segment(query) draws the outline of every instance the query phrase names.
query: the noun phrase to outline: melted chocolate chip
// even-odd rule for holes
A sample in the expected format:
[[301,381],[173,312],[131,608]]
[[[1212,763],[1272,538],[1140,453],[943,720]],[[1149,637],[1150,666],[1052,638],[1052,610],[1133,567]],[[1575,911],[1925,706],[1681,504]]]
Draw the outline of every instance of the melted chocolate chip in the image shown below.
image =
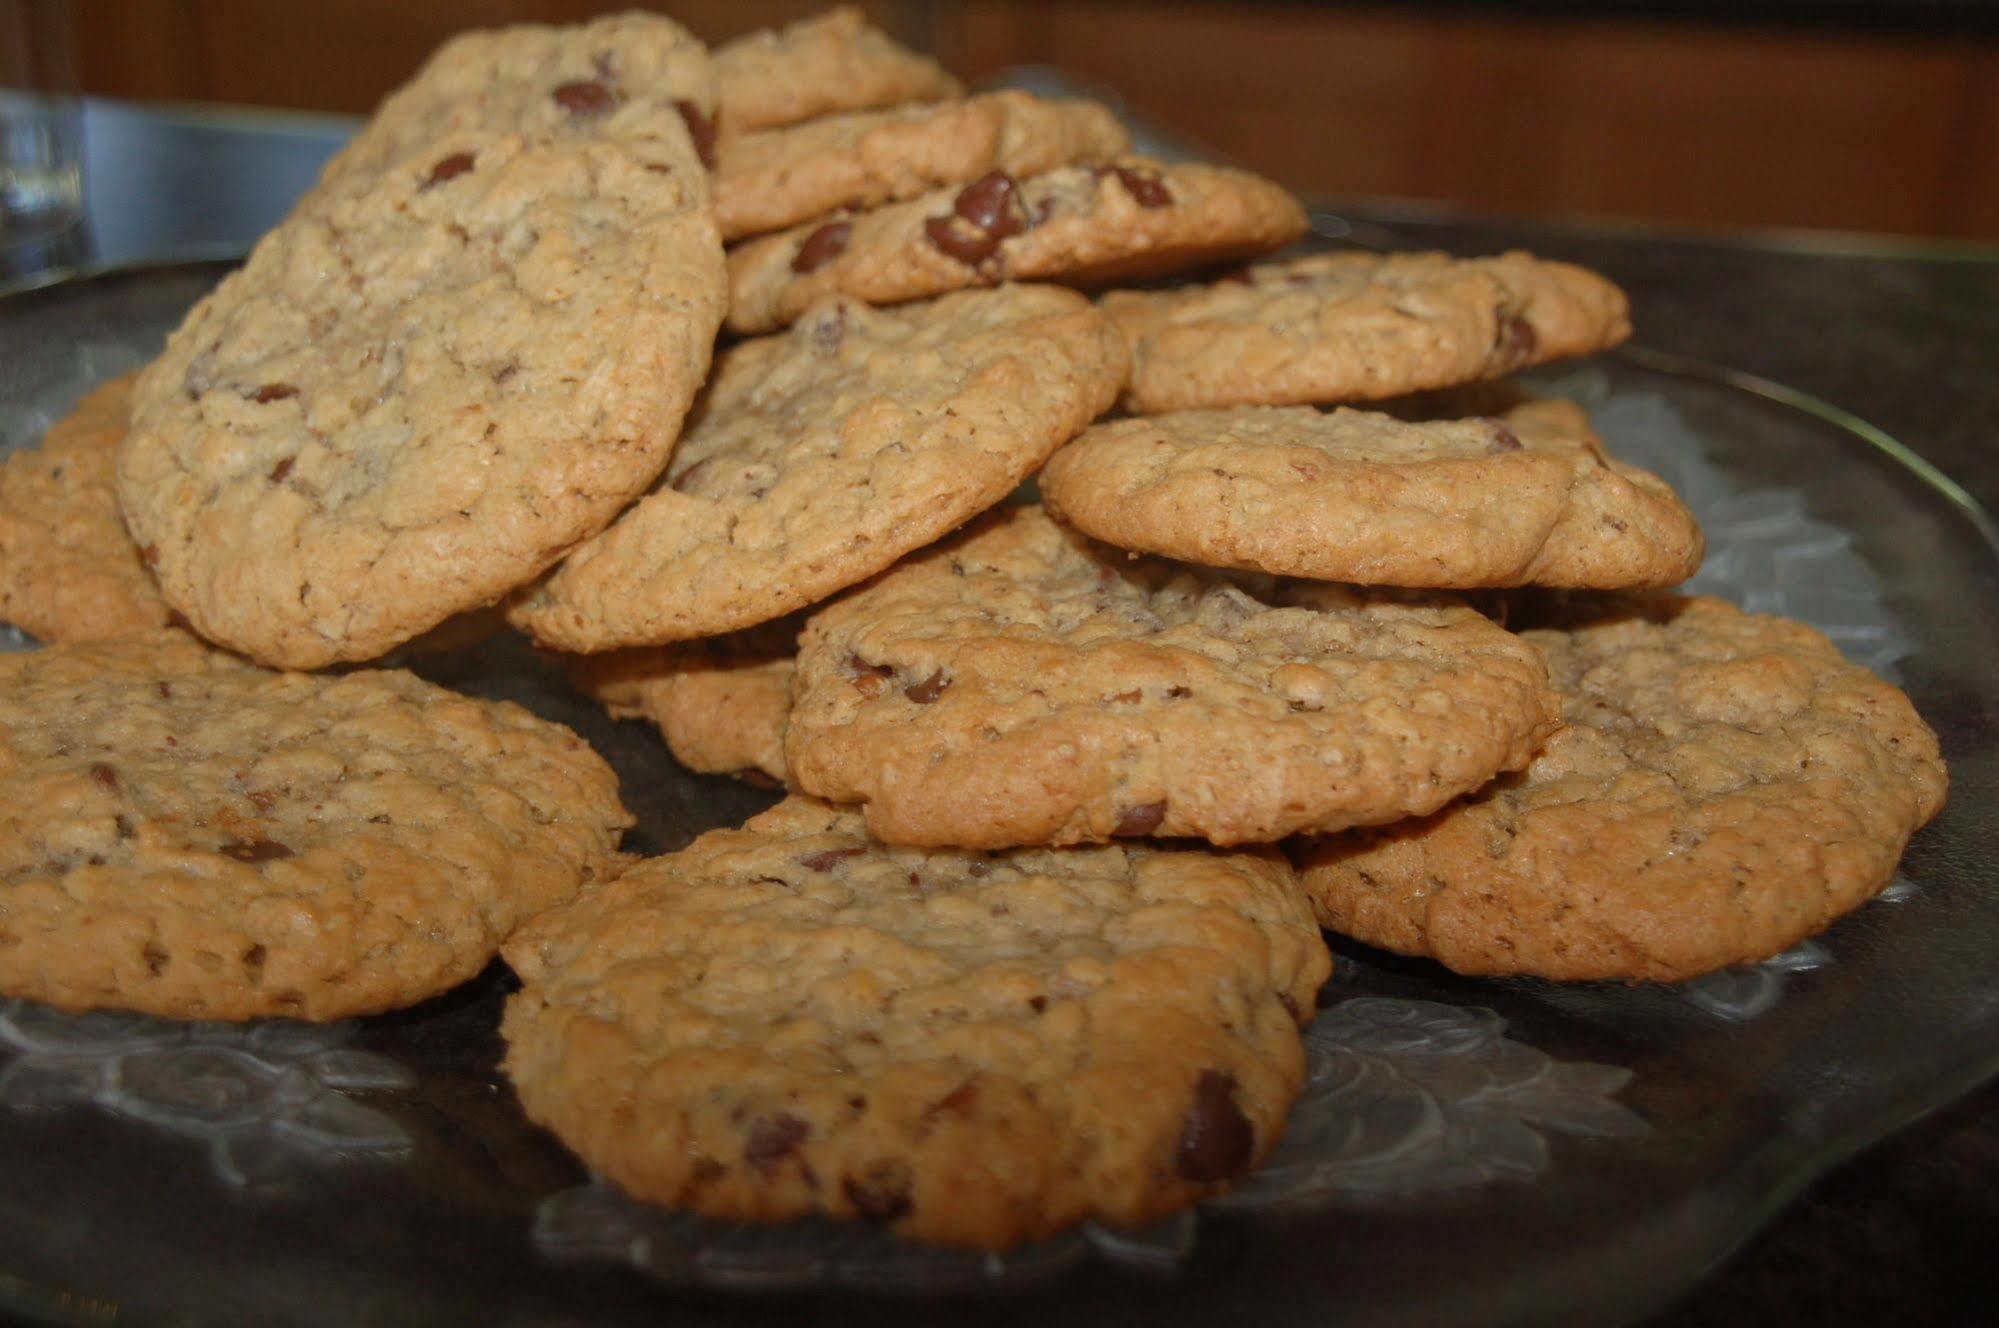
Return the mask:
[[839,221],[825,224],[812,231],[801,244],[791,263],[792,272],[802,275],[812,273],[844,252],[852,233],[852,222]]
[[115,790],[119,787],[119,780],[115,769],[106,763],[94,763],[90,770],[91,778],[100,785],[108,789]]
[[1205,1069],[1197,1080],[1175,1157],[1176,1169],[1183,1178],[1197,1182],[1213,1182],[1227,1179],[1241,1172],[1249,1162],[1255,1145],[1253,1128],[1235,1101],[1236,1081],[1227,1073]]
[[972,226],[962,224],[953,216],[926,219],[924,226],[926,236],[935,248],[946,255],[968,266],[976,267],[994,254],[999,244],[998,238]]
[[685,124],[699,159],[704,166],[713,169],[715,162],[716,127],[713,120],[692,102],[684,99],[675,101],[675,107]]
[[839,849],[828,849],[798,860],[801,865],[815,872],[824,872],[829,870],[839,861],[864,854],[866,850],[862,846]]
[[252,841],[233,841],[222,846],[219,851],[225,856],[246,863],[260,863],[291,858],[295,856],[295,850],[280,843],[260,839]]
[[810,1132],[806,1122],[790,1114],[781,1112],[774,1115],[758,1118],[750,1127],[746,1135],[743,1150],[744,1161],[761,1168],[771,1166],[793,1152]]
[[893,669],[883,665],[871,665],[851,654],[847,665],[855,674],[852,685],[865,697],[872,699],[880,695],[887,682],[893,675]]
[[908,1213],[912,1205],[911,1197],[912,1179],[908,1166],[901,1161],[886,1160],[870,1164],[861,1174],[843,1177],[841,1189],[847,1200],[864,1219],[880,1222],[891,1221]]
[[285,383],[273,383],[260,386],[249,394],[249,400],[259,404],[266,404],[295,397],[298,391],[295,386]]
[[1028,228],[1028,219],[1014,179],[1005,172],[994,170],[967,185],[956,197],[953,210],[957,216],[995,239],[1017,235]]
[[1538,335],[1532,325],[1518,314],[1506,314],[1499,320],[1494,357],[1504,364],[1515,365],[1526,363],[1538,349]]
[[1509,452],[1522,450],[1522,444],[1517,436],[1507,426],[1495,422],[1493,428],[1494,432],[1490,447],[1495,452]]
[[273,483],[282,483],[294,469],[295,459],[288,457],[277,462],[268,474],[268,479]]
[[929,704],[935,702],[950,684],[950,680],[941,669],[932,673],[928,678],[904,688],[904,694],[909,700],[918,704]]
[[613,98],[609,89],[603,83],[590,81],[579,81],[561,85],[553,91],[552,98],[570,114],[582,116],[602,113],[612,105]]
[[435,164],[422,187],[426,189],[432,188],[456,178],[472,169],[476,159],[472,152],[460,152],[449,155]]
[[1119,837],[1144,836],[1156,830],[1163,821],[1167,805],[1163,800],[1133,807],[1123,813],[1112,833]]
[[1112,168],[1113,172],[1128,193],[1141,208],[1154,209],[1170,206],[1174,200],[1166,185],[1157,176],[1120,166]]

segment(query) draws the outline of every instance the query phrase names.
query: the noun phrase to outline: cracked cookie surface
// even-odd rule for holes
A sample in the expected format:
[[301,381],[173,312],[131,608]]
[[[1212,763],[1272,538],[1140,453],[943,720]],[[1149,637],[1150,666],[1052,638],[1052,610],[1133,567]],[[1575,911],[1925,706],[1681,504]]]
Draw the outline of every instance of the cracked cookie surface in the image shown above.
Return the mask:
[[1132,343],[1135,370],[1123,404],[1144,413],[1256,404],[1276,405],[1371,400],[1503,375],[1521,367],[1611,347],[1629,336],[1627,303],[1620,289],[1588,270],[1511,251],[1491,258],[1461,259],[1438,253],[1397,254],[1332,253],[1250,266],[1233,280],[1154,292],[1120,291],[1105,294],[1101,304]]
[[1124,345],[1086,298],[1054,287],[1012,286],[879,311],[854,300],[829,300],[785,334],[738,344],[719,356],[715,373],[661,483],[511,606],[511,621],[547,645],[583,653],[718,634],[783,616],[856,583],[998,502],[1113,401],[1125,373]]
[[0,618],[47,642],[109,639],[166,625],[170,614],[121,519],[114,484],[115,453],[128,428],[133,375],[125,375],[96,387],[67,416],[53,424],[37,447],[14,452],[0,464]]
[[1038,478],[1049,511],[1087,534],[1115,545],[1209,565],[1359,584],[1463,589],[1526,585],[1620,589],[1675,585],[1697,570],[1704,545],[1696,522],[1663,480],[1610,458],[1574,403],[1553,400],[1523,404],[1502,418],[1406,423],[1382,414],[1342,408],[1326,414],[1310,407],[1241,407],[1128,418],[1094,426],[1055,455]]
[[1369,597],[1328,586],[1266,586],[1100,548],[1033,508],[1006,508],[811,618],[802,638],[785,751],[795,788],[864,807],[870,831],[887,842],[976,846],[1092,842],[1130,835],[1196,836],[1221,844],[1267,842],[1303,829],[1378,823],[1426,812],[1526,761],[1555,723],[1555,702],[1538,653],[1468,607],[1447,598]]
[[1129,136],[1109,109],[1089,101],[1048,99],[1017,91],[1002,91],[954,101],[830,117],[795,126],[728,137],[719,146],[715,185],[715,214],[725,241],[775,231],[846,208],[870,207],[926,193],[942,185],[966,183],[995,170],[1018,175],[1117,156],[1128,148]]
[[614,719],[644,719],[657,727],[676,760],[692,771],[735,775],[752,783],[778,786],[787,782],[781,742],[790,709],[799,620],[787,618],[741,631],[662,647],[645,647],[574,658],[568,672],[573,685],[602,704]]
[[643,862],[589,897],[523,928],[505,952],[525,983],[505,1011],[506,1067],[528,1112],[633,1197],[731,1219],[777,1221],[816,1212],[886,1224],[904,1237],[994,1249],[1091,1217],[1140,1224],[1224,1187],[1272,1146],[1304,1074],[1298,1029],[1331,962],[1282,859],[1268,850],[1229,852],[1125,846],[984,854],[892,849],[870,842],[854,813],[796,797],[736,828],[708,833],[680,853]]
[[1298,238],[1308,226],[1303,209],[1286,190],[1253,174],[1219,166],[1125,158],[1107,165],[1063,167],[1018,179],[1004,173],[846,217],[813,222],[745,242],[730,251],[730,329],[752,334],[783,326],[827,294],[843,293],[881,306],[1005,280],[1050,280],[1083,285],[1143,279],[1264,253]]
[[342,178],[264,238],[244,266],[195,307],[139,382],[117,482],[125,517],[170,602],[205,636],[268,663],[304,668],[376,657],[458,612],[486,605],[530,579],[604,524],[659,474],[707,368],[722,301],[720,248],[707,203],[707,177],[681,134],[640,151],[627,145],[460,133],[436,141],[434,154]]
[[1844,659],[1825,637],[1797,622],[1743,612],[1716,599],[1657,596],[1576,602],[1568,625],[1524,633],[1546,656],[1568,720],[1525,771],[1423,821],[1302,844],[1302,879],[1327,927],[1400,953],[1426,955],[1468,974],[1532,974],[1555,979],[1678,980],[1778,953],[1872,897],[1888,884],[1910,835],[1943,804],[1947,778],[1935,737],[1898,690]]
[[325,1020],[407,1006],[465,981],[487,964],[515,925],[609,874],[626,816],[612,771],[578,736],[512,705],[469,700],[398,671],[316,675],[264,671],[170,629],[128,638],[0,656],[0,992],[72,1009],[123,1008],[172,1018],[227,1019],[280,1016]]
[[904,47],[870,24],[858,9],[842,6],[779,28],[760,30],[720,45],[714,53],[724,134],[793,124],[823,116],[957,96],[961,86],[933,60]]

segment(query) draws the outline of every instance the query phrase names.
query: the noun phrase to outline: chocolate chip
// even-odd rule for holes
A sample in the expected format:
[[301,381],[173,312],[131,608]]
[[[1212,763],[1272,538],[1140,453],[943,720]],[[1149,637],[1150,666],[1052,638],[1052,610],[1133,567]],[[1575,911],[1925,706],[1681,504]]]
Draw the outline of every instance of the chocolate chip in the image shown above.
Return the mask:
[[558,86],[552,94],[554,100],[567,111],[575,115],[595,115],[603,112],[611,106],[613,99],[611,92],[602,83],[590,81],[577,81]]
[[892,678],[894,670],[886,666],[869,664],[854,655],[849,656],[848,666],[855,674],[853,685],[863,696],[872,699],[880,695],[888,679]]
[[1493,437],[1490,445],[1493,452],[1510,452],[1522,450],[1522,444],[1517,435],[1504,425],[1495,422],[1493,426]]
[[675,101],[675,107],[685,124],[699,159],[704,166],[712,169],[715,164],[716,129],[713,120],[692,102],[684,99]]
[[1037,995],[1030,998],[1028,1003],[1031,1009],[1037,1014],[1045,1012],[1048,1002],[1045,995]]
[[792,272],[803,275],[812,273],[844,252],[851,236],[852,222],[838,221],[820,226],[810,233],[801,244],[791,263]]
[[1242,1172],[1251,1159],[1254,1143],[1253,1128],[1235,1101],[1237,1083],[1231,1074],[1205,1069],[1197,1081],[1176,1153],[1176,1169],[1183,1178],[1197,1182],[1221,1181]]
[[744,1161],[760,1168],[769,1167],[791,1154],[810,1132],[806,1122],[788,1113],[781,1112],[774,1115],[758,1118],[748,1130],[743,1149]]
[[142,561],[148,568],[157,566],[159,554],[156,544],[148,543],[139,550]]
[[910,1212],[912,1179],[908,1164],[894,1160],[884,1160],[871,1164],[858,1175],[850,1175],[842,1179],[842,1192],[860,1215],[868,1220],[884,1222],[893,1220]]
[[1494,359],[1509,365],[1524,364],[1534,355],[1538,347],[1538,335],[1532,325],[1523,317],[1517,314],[1506,314],[1501,317],[1498,326]]
[[933,1116],[947,1114],[968,1115],[976,1104],[978,1096],[978,1082],[976,1076],[966,1080],[926,1110],[926,1115]]
[[800,865],[816,872],[824,872],[829,870],[839,861],[866,853],[864,846],[839,849],[830,849],[799,859]]
[[956,197],[953,210],[957,216],[994,238],[1004,238],[1021,233],[1028,228],[1028,219],[1014,179],[1006,172],[994,170],[963,188]]
[[159,696],[164,699],[170,699],[173,695],[171,684],[165,681],[161,681],[156,684],[156,689]]
[[429,189],[454,179],[472,169],[476,159],[472,152],[459,152],[447,156],[434,165],[422,188]]
[[934,247],[947,256],[969,266],[976,267],[995,253],[999,243],[998,238],[980,229],[962,223],[954,216],[927,219],[924,226],[926,236]]
[[928,678],[904,688],[904,694],[910,701],[920,704],[934,703],[950,684],[950,680],[941,669],[932,673]]
[[249,394],[249,400],[259,404],[267,404],[297,396],[297,387],[286,383],[272,383],[260,386]]
[[252,841],[233,841],[222,846],[219,851],[225,856],[241,862],[256,863],[287,859],[295,856],[295,850],[285,845],[272,841],[259,839]]
[[115,790],[119,787],[119,780],[115,769],[106,763],[94,763],[90,770],[91,778],[100,785],[108,789]]
[[1163,800],[1133,807],[1123,813],[1113,831],[1113,836],[1126,837],[1148,835],[1157,829],[1163,821],[1167,805]]
[[268,479],[273,483],[282,483],[292,471],[295,463],[295,458],[288,457],[279,461],[268,474]]
[[1112,168],[1112,172],[1134,200],[1141,208],[1154,209],[1170,206],[1174,200],[1166,185],[1155,175],[1120,166]]

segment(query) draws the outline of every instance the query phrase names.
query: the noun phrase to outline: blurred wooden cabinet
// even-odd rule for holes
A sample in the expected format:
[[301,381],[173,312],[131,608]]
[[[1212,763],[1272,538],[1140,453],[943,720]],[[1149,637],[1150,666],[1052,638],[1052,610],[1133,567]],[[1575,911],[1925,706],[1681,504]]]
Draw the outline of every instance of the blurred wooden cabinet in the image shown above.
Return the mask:
[[[1192,0],[878,0],[864,8],[971,79],[1015,64],[1050,63],[1119,94],[1135,112],[1315,196],[1435,198],[1510,213],[1650,217],[1709,224],[1794,225],[1999,239],[1999,45],[1954,39],[1581,19],[1488,17],[1385,6]],[[566,21],[625,5],[600,0],[75,0],[80,74],[87,90],[113,95],[364,110],[450,32],[466,26],[532,19]],[[668,0],[654,4],[714,41],[823,7],[811,0]]]

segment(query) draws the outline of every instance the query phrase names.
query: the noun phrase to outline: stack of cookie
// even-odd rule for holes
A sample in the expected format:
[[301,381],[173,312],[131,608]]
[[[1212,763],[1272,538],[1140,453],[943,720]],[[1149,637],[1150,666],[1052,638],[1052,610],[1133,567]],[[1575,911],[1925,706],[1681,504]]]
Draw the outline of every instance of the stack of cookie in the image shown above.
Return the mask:
[[[1272,1147],[1304,1073],[1299,1031],[1331,966],[1319,925],[1472,972],[1666,979],[1773,952],[1873,894],[1944,791],[1935,741],[1904,699],[1801,626],[1660,593],[1698,566],[1700,531],[1661,480],[1611,458],[1575,407],[1476,388],[1476,408],[1436,396],[1625,337],[1624,298],[1594,274],[1528,257],[1322,255],[1253,265],[1211,284],[1077,293],[1257,258],[1300,237],[1305,215],[1284,190],[1244,172],[1139,159],[1103,108],[1009,93],[964,97],[940,69],[840,12],[711,52],[670,21],[637,15],[460,37],[390,99],[287,220],[191,315],[133,387],[113,386],[0,475],[0,609],[54,646],[0,663],[0,991],[58,1003],[213,1018],[370,1013],[442,991],[501,950],[524,981],[505,1018],[509,1068],[526,1110],[633,1195],[738,1219],[829,1213],[939,1242],[995,1248],[1089,1217],[1136,1224],[1224,1188]],[[603,761],[560,727],[380,668],[315,674],[492,619],[495,606],[616,714],[652,718],[685,764],[790,789],[770,812],[645,862],[616,851],[627,817]]]

